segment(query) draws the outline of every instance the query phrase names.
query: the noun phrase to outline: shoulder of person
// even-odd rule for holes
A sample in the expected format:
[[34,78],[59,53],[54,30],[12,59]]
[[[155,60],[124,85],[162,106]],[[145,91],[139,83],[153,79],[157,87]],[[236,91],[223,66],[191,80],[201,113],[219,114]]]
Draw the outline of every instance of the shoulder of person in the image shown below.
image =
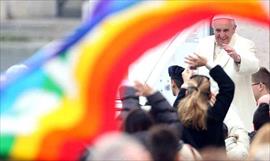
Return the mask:
[[[267,116],[267,112],[268,114],[270,110],[269,103],[261,102],[263,103],[260,103],[254,113],[254,115],[261,114],[264,114],[264,116]],[[256,116],[252,116],[254,117]],[[262,117],[261,115],[260,117]]]
[[258,105],[263,104],[268,104],[269,107],[270,98],[270,94],[268,94],[261,96],[258,100]]
[[184,144],[182,148],[179,152],[180,155],[183,160],[200,160],[202,159],[200,154],[195,148],[188,144]]
[[242,43],[253,44],[255,43],[253,41],[249,39],[239,35],[240,34],[235,33],[236,40]]

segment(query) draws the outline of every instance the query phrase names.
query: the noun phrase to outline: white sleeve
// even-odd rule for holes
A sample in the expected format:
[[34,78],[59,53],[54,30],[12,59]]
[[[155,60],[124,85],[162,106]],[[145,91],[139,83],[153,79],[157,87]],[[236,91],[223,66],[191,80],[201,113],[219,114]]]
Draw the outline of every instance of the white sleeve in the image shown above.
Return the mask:
[[244,73],[251,74],[257,72],[259,68],[259,61],[255,54],[256,54],[256,48],[254,42],[247,40],[242,40],[243,42],[243,44],[238,43],[240,44],[237,46],[241,46],[235,49],[237,54],[239,54],[241,58],[241,63],[239,64],[235,63],[235,67],[237,72],[241,73],[246,74]]
[[249,138],[248,133],[245,129],[237,127],[232,127],[229,131],[228,137],[225,141],[227,154],[229,158],[235,159],[239,159],[242,160],[246,159],[247,155],[248,155],[249,143]]

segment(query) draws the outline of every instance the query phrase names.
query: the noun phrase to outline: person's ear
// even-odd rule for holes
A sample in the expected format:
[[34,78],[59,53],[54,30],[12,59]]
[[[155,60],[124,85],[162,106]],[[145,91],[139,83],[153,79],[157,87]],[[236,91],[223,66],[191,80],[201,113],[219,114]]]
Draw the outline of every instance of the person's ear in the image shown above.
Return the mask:
[[259,91],[263,91],[264,87],[264,84],[263,83],[259,83],[258,87],[259,89]]
[[176,88],[176,84],[174,80],[171,80],[172,88]]
[[172,89],[175,89],[176,87],[176,85],[174,84],[172,84]]

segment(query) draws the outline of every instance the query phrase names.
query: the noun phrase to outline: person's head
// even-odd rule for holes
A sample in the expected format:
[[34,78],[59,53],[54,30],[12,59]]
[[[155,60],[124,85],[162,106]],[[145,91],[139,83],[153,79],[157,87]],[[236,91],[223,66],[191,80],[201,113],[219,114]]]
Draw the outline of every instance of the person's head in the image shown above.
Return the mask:
[[260,104],[254,113],[253,118],[253,123],[255,132],[256,131],[260,129],[264,124],[269,123],[270,123],[270,111],[269,104],[263,103],[261,104]]
[[116,133],[112,133],[106,134],[102,136],[97,139],[93,146],[90,147],[90,153],[89,157],[87,157],[86,161],[102,161],[100,160],[113,161],[140,160],[144,160],[148,161],[152,160],[149,151],[138,141],[134,138],[128,135],[123,133],[119,133],[115,132]]
[[228,158],[228,156],[225,150],[225,148],[209,147],[207,147],[201,150],[200,151],[201,157],[202,157],[201,161],[230,161],[234,161],[229,159],[231,158]]
[[173,65],[168,68],[168,73],[171,79],[171,84],[172,92],[174,96],[178,95],[180,89],[183,83],[182,73],[184,70],[184,68],[180,66],[174,65]]
[[236,27],[235,21],[232,17],[224,15],[218,15],[220,16],[215,16],[212,20],[211,24],[214,32],[216,41],[219,46],[222,46],[224,44],[229,44],[233,35],[235,32],[237,25]]
[[178,106],[178,111],[179,117],[184,126],[188,127],[189,126],[190,126],[197,129],[206,129],[206,117],[207,111],[211,97],[210,85],[210,81],[208,77],[200,75],[192,75],[188,83],[188,85],[186,93],[186,97],[182,100]]
[[262,126],[256,134],[254,139],[251,144],[249,150],[249,155],[247,159],[248,160],[269,160],[265,158],[265,156],[269,157],[270,149],[270,123],[266,123],[263,127]]
[[258,101],[258,99],[262,96],[266,94],[269,94],[270,90],[270,72],[264,67],[260,67],[259,71],[253,74],[252,75],[252,87],[255,99]]
[[149,148],[152,155],[154,161],[176,161],[178,158],[178,154],[179,140],[174,130],[164,125],[157,125],[150,129],[149,134],[149,142],[150,148]]
[[124,131],[128,133],[134,133],[142,131],[145,131],[149,129],[154,123],[154,122],[150,114],[142,109],[134,109],[136,110],[132,110],[127,116],[124,122]]

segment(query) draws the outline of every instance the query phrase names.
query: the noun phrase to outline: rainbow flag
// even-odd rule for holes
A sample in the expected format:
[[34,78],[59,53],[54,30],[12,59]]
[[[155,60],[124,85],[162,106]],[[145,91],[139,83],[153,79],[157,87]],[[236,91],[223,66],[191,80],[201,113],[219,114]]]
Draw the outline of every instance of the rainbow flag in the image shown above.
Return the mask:
[[149,0],[145,1],[133,0],[101,0],[95,7],[92,17],[84,23],[70,36],[62,41],[56,42],[42,49],[25,63],[29,66],[28,70],[0,85],[1,98],[0,155],[1,159],[10,158],[16,160],[77,160],[85,146],[89,145],[100,134],[117,129],[115,118],[115,99],[118,86],[127,73],[129,65],[150,49],[170,39],[177,33],[199,21],[210,18],[217,14],[230,14],[244,17],[264,25],[269,25],[269,16],[262,6],[261,2],[256,0],[234,1],[221,0],[217,1],[191,1],[187,0],[169,1],[161,1]]

